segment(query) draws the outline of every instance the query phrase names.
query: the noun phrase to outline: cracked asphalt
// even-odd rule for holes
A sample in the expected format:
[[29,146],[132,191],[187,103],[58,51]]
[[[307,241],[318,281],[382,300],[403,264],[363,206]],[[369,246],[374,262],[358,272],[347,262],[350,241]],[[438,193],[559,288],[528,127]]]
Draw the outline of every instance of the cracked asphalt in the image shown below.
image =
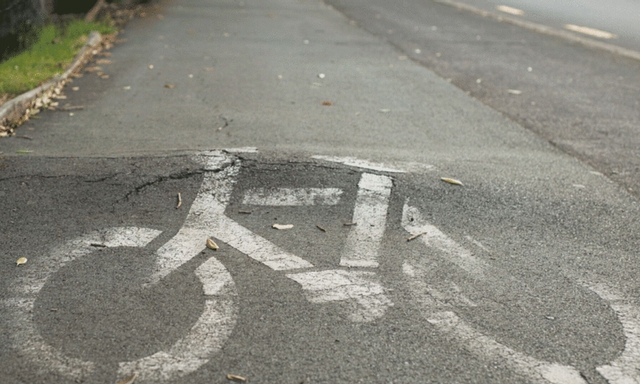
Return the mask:
[[[19,137],[0,140],[0,383],[114,383],[131,373],[124,363],[171,353],[176,359],[136,370],[139,382],[225,383],[227,374],[241,375],[253,383],[474,383],[559,382],[560,372],[590,383],[611,383],[601,370],[626,353],[636,323],[623,322],[616,296],[634,309],[638,298],[638,207],[632,169],[616,179],[610,169],[634,156],[632,150],[613,157],[618,140],[592,142],[602,153],[578,145],[584,132],[570,130],[568,142],[555,138],[552,120],[561,125],[580,114],[567,108],[572,98],[544,99],[549,82],[525,83],[540,92],[540,109],[516,119],[519,104],[468,85],[488,61],[406,58],[414,49],[396,35],[381,37],[389,27],[385,5],[333,0],[348,17],[323,2],[312,0],[165,0],[145,18],[130,21],[104,69],[106,80],[89,73],[74,81],[61,103],[86,106],[72,114],[45,110],[18,130]],[[360,211],[375,216],[376,193],[365,196],[364,174],[391,181],[375,268],[348,268],[341,264],[354,231],[371,229],[364,223],[346,227]],[[389,301],[367,301],[361,296],[315,302],[292,273],[335,273],[368,275]],[[202,234],[198,218],[217,205],[235,227],[222,229],[247,237],[222,241],[223,234],[214,232],[195,239],[202,247],[155,285],[146,284],[167,244],[189,245],[189,233]],[[215,350],[203,354],[201,347],[176,348],[197,326],[206,308],[220,309],[227,298],[234,307],[232,327],[217,317],[201,340],[222,329],[230,331]],[[253,191],[327,190],[341,190],[337,204],[277,205],[247,203],[245,197]],[[425,26],[438,14],[453,28],[532,36],[486,19],[470,17],[429,3],[425,11]],[[277,270],[241,245],[248,237],[264,239],[285,254],[294,255],[314,265],[307,270]],[[592,55],[544,36],[535,43],[552,53]],[[118,243],[107,235],[112,228],[125,240],[138,230],[155,235],[143,244]],[[453,41],[429,42],[436,51],[464,55]],[[352,321],[363,302],[375,308],[373,321]],[[543,108],[548,101],[563,109],[556,119]],[[512,75],[488,77],[501,89]],[[206,249],[205,236],[216,240],[219,250]],[[441,176],[462,180],[462,187],[444,183]],[[273,223],[294,225],[291,230],[275,230]],[[231,169],[239,169],[225,180],[215,178]],[[633,373],[636,355],[624,365]],[[493,65],[509,61],[495,54]],[[29,259],[23,266],[14,264],[20,256]],[[619,107],[628,112],[633,100]]]

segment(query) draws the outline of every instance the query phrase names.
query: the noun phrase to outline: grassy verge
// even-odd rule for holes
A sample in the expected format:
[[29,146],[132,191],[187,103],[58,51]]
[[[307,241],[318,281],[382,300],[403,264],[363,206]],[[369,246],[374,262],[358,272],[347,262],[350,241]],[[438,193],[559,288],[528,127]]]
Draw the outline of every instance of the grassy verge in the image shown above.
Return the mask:
[[34,88],[53,77],[64,72],[66,68],[71,62],[78,51],[84,44],[89,33],[94,30],[104,34],[113,33],[115,29],[105,23],[88,23],[81,20],[74,20],[64,27],[49,25],[43,27],[40,32],[37,41],[27,50],[0,63],[0,102],[4,99],[8,99]]

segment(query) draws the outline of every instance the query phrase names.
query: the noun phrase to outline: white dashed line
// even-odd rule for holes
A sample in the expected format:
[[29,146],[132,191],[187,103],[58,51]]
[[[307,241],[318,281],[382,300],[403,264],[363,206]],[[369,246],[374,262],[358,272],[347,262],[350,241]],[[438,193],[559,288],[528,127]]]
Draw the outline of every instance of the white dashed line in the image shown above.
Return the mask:
[[243,200],[243,204],[249,205],[272,206],[301,206],[324,205],[335,205],[339,203],[343,190],[336,188],[276,188],[272,189],[264,188],[251,189],[246,191]]

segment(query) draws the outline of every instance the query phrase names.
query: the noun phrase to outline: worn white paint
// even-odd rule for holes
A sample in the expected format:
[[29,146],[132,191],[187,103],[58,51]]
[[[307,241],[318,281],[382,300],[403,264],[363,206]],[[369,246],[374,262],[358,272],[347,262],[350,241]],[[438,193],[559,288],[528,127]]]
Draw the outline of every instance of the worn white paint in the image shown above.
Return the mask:
[[335,301],[346,301],[352,305],[349,315],[350,320],[357,322],[367,322],[383,316],[387,308],[393,305],[384,293],[384,289],[376,280],[376,273],[367,271],[339,270],[326,270],[287,274],[287,276],[300,284],[308,301],[315,303],[323,303]]
[[611,384],[640,384],[640,309],[634,300],[625,299],[624,295],[618,292],[613,288],[601,283],[596,283],[583,282],[584,285],[594,292],[610,305],[615,312],[622,325],[626,339],[624,349],[619,357],[608,364],[596,368],[599,373]]
[[211,258],[196,269],[195,273],[201,281],[206,299],[203,312],[186,336],[179,340],[167,351],[161,351],[149,356],[134,361],[119,363],[118,377],[126,377],[138,372],[137,383],[152,383],[171,380],[190,374],[209,361],[210,357],[220,349],[231,333],[236,322],[237,312],[234,300],[237,295],[233,281],[227,269],[215,258]]
[[618,37],[617,35],[609,32],[600,30],[598,29],[570,24],[567,24],[563,26],[565,29],[583,34],[603,39],[613,39]]
[[202,251],[206,246],[206,238],[214,237],[275,270],[285,270],[312,267],[312,264],[296,256],[282,250],[274,244],[248,230],[229,218],[224,214],[232,192],[235,181],[235,176],[239,173],[240,167],[239,161],[233,162],[225,156],[217,156],[201,157],[205,162],[205,168],[215,172],[206,172],[200,190],[193,202],[183,226],[175,236],[158,250],[155,270],[151,277],[150,283],[154,284]]
[[420,266],[404,263],[403,270],[409,285],[421,312],[428,322],[438,330],[450,336],[463,348],[481,357],[499,361],[504,366],[534,383],[549,384],[587,384],[575,368],[538,360],[530,356],[512,349],[481,333],[455,314],[454,308],[471,301],[458,290],[451,292],[447,295],[443,295],[435,288],[424,282],[424,276]]
[[406,173],[405,170],[388,167],[383,164],[371,162],[364,160],[351,157],[337,157],[317,155],[316,156],[312,156],[312,158],[331,162],[339,163],[350,166],[376,171],[394,173]]
[[16,269],[18,277],[11,285],[9,289],[9,298],[3,301],[8,318],[6,325],[8,333],[12,340],[13,347],[42,374],[57,372],[72,381],[84,381],[90,376],[94,368],[94,363],[75,358],[67,357],[47,343],[41,336],[33,319],[34,304],[38,294],[45,284],[48,278],[65,265],[98,249],[90,244],[101,244],[107,247],[144,247],[162,232],[152,229],[129,227],[119,227],[89,233],[67,242],[53,250],[51,254],[44,257],[31,256],[28,267]]
[[352,220],[356,225],[351,227],[339,265],[350,267],[378,267],[378,254],[386,226],[386,219],[388,211],[389,200],[393,183],[390,177],[378,175],[363,173],[361,177]]
[[270,206],[301,206],[324,205],[337,205],[343,192],[340,188],[255,188],[246,191],[243,200],[243,204],[251,205]]
[[429,247],[435,248],[441,251],[447,256],[447,260],[451,262],[471,275],[480,280],[484,280],[490,267],[487,263],[475,256],[468,250],[460,245],[438,229],[425,220],[418,208],[412,207],[405,203],[403,210],[402,225],[404,229],[413,235],[425,233],[417,239]]

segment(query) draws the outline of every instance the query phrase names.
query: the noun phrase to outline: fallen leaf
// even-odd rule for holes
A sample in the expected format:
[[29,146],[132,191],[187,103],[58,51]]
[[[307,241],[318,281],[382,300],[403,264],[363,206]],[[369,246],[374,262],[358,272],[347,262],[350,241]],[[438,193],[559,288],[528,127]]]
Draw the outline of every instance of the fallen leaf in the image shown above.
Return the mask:
[[323,232],[326,232],[326,229],[323,227],[319,225],[316,225],[317,228]]
[[323,101],[322,104],[324,106],[331,106],[334,104],[330,101]]
[[22,265],[26,263],[27,262],[27,258],[23,257],[21,257],[16,261],[16,265]]
[[182,203],[181,193],[178,193],[177,196],[178,202],[176,208],[177,209],[179,209],[181,207]]
[[73,92],[74,91],[77,91],[81,88],[77,87],[72,87]]
[[133,374],[127,377],[122,380],[117,382],[116,384],[133,384],[135,380],[137,377],[137,373],[133,373]]
[[166,88],[172,89],[175,87],[173,86],[175,85],[171,84],[168,83],[163,86]]
[[231,374],[227,374],[226,377],[229,380],[241,382],[245,382],[246,380],[247,379],[241,376]]
[[291,224],[274,224],[273,223],[272,228],[280,230],[289,229],[293,228],[293,225]]
[[462,185],[464,184],[460,181],[455,179],[444,177],[442,177],[441,180],[447,183],[457,185]]
[[213,250],[218,250],[219,248],[219,246],[211,239],[207,239],[206,243],[207,247]]
[[149,69],[153,69],[155,67],[153,65],[149,65],[148,67]]
[[130,90],[131,88],[131,86],[124,86],[123,89],[126,90]]
[[102,70],[102,68],[98,66],[93,66],[95,67],[89,67],[84,70],[87,72],[96,72]]
[[102,65],[107,64],[112,64],[112,61],[108,59],[98,59],[100,60],[96,60],[96,64]]
[[422,235],[426,234],[428,232],[422,232],[411,236],[407,238],[407,242],[411,241],[417,238]]
[[514,89],[509,89],[506,91],[510,94],[516,95],[520,95],[522,92],[522,91]]

